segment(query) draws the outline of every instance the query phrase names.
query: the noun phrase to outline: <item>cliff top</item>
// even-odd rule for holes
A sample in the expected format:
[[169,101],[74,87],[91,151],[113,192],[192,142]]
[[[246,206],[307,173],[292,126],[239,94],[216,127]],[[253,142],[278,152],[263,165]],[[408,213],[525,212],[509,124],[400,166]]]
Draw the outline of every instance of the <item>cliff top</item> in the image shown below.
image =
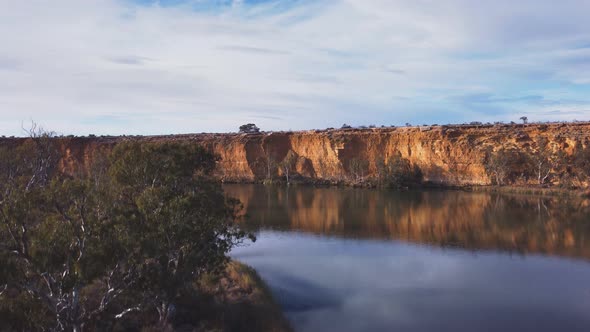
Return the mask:
[[[236,132],[220,133],[195,133],[160,135],[101,135],[77,136],[73,135],[63,136],[55,136],[61,138],[90,139],[95,141],[107,143],[124,140],[134,140],[138,139],[151,141],[166,140],[200,140],[204,139],[266,136],[273,134],[289,134],[298,135],[328,133],[335,134],[358,133],[405,133],[434,131],[445,132],[449,130],[475,130],[485,132],[507,132],[515,130],[538,131],[553,130],[557,129],[566,130],[570,128],[576,130],[588,128],[590,131],[590,121],[577,121],[575,122],[561,122],[529,123],[525,124],[519,123],[485,123],[474,122],[467,124],[427,125],[405,126],[366,126],[335,128],[316,129],[293,131],[263,131],[256,133],[240,133]],[[10,137],[2,136],[0,139],[22,139],[27,137]]]

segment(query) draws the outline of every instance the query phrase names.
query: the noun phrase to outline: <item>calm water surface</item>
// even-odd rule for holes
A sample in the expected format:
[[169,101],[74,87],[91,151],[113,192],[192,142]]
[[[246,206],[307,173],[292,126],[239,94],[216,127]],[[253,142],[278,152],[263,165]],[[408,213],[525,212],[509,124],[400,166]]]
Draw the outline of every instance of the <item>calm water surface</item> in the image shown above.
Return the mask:
[[505,196],[482,193],[448,192],[396,192],[375,190],[301,187],[280,188],[251,185],[226,185],[226,194],[241,200],[249,217],[243,224],[257,233],[258,242],[234,250],[232,256],[254,267],[268,284],[296,331],[590,331],[590,211],[587,202],[569,199]]

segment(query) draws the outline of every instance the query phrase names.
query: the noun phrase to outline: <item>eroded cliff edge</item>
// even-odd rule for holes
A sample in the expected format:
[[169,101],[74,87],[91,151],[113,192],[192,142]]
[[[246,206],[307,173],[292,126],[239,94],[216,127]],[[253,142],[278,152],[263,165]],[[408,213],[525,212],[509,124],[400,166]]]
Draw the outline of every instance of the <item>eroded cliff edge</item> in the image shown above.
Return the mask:
[[[252,182],[283,175],[281,164],[289,155],[292,160],[292,175],[315,181],[350,182],[352,160],[363,160],[366,164],[362,177],[371,178],[377,174],[379,162],[397,154],[421,169],[425,181],[444,184],[468,184],[483,185],[490,184],[491,180],[485,169],[486,153],[503,149],[515,151],[535,151],[540,141],[546,142],[546,148],[562,158],[572,155],[577,148],[590,146],[590,123],[560,123],[552,124],[457,126],[435,126],[359,129],[347,129],[260,133],[256,134],[205,134],[129,137],[59,137],[62,155],[61,166],[63,171],[70,173],[86,170],[100,151],[107,151],[120,142],[129,140],[150,141],[184,141],[202,145],[221,156],[215,173],[220,180],[234,182]],[[14,145],[23,140],[6,138],[1,140],[1,145]],[[559,178],[554,176],[552,182]]]

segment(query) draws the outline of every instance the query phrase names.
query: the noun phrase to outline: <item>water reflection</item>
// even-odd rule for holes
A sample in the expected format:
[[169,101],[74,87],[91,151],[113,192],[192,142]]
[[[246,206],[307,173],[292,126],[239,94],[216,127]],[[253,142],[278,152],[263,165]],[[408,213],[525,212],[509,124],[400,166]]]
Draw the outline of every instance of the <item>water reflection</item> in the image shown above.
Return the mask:
[[247,214],[253,217],[248,219],[247,226],[254,229],[293,230],[343,237],[383,239],[389,238],[434,245],[459,247],[469,249],[495,249],[523,253],[541,253],[590,258],[590,209],[587,201],[574,198],[549,198],[522,196],[512,196],[484,193],[470,193],[454,191],[442,192],[402,192],[371,190],[303,187],[293,188],[270,187],[251,185],[227,185],[226,194],[240,199],[243,203]]
[[[587,237],[590,232],[588,208],[583,201],[493,195],[482,193],[447,192],[396,192],[327,188],[278,188],[246,185],[226,186],[227,195],[240,198],[250,218],[244,224],[258,232],[258,241],[253,245],[237,248],[231,255],[254,267],[268,284],[297,331],[590,331],[590,251]],[[512,255],[513,251],[528,255]]]
[[502,255],[489,252],[476,254],[456,249],[437,249],[395,241],[381,241],[326,238],[309,234],[262,231],[259,242],[252,246],[240,248],[234,254],[236,258],[254,267],[268,284],[297,331],[564,331],[590,331],[590,267],[585,263],[533,255],[526,258]]

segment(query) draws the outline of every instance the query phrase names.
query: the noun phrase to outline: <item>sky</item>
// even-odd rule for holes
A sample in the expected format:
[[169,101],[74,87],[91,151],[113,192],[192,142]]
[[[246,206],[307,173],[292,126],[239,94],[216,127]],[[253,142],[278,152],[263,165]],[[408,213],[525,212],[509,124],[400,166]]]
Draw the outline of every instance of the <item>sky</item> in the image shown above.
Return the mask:
[[364,125],[441,124],[471,122],[517,121],[523,115],[531,121],[590,120],[590,0],[498,0],[494,1],[440,0],[143,0],[0,0],[0,135],[21,135],[31,121],[62,135],[113,134],[162,134],[237,131],[240,124],[255,123],[263,130],[295,130]]

